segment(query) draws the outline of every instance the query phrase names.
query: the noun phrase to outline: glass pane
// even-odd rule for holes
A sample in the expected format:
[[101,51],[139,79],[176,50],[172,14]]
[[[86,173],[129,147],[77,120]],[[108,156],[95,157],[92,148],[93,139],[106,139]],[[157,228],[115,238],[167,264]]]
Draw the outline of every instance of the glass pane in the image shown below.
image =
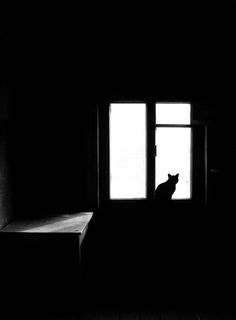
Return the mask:
[[176,186],[176,190],[173,195],[172,199],[191,199],[191,128],[156,128],[156,144],[157,148],[156,165],[156,186],[168,179],[168,173],[172,175],[179,173],[179,181]]
[[156,106],[156,124],[183,124],[187,125],[190,124],[190,104],[176,103],[157,103]]
[[110,199],[123,199],[146,198],[146,104],[115,103],[110,105]]

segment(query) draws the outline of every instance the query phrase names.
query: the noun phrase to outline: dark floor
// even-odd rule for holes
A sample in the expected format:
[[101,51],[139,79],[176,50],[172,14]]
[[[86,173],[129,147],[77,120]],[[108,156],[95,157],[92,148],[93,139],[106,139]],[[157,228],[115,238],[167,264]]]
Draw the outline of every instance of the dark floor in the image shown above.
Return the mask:
[[[176,312],[172,310],[164,312],[160,312],[152,310],[145,310],[131,309],[121,310],[106,308],[108,309],[99,309],[94,310],[85,310],[79,315],[74,314],[76,313],[69,312],[65,314],[47,315],[42,315],[40,319],[43,320],[232,320],[236,319],[236,313],[230,312],[223,312],[219,313],[209,312],[202,313],[194,312]],[[34,319],[34,317],[31,318]]]
[[[235,307],[236,303],[235,295],[236,279],[234,256],[234,233],[233,226],[214,222],[208,216],[208,220],[186,216],[172,216],[156,221],[143,220],[141,216],[127,218],[129,213],[124,212],[115,219],[107,217],[91,224],[82,246],[82,281],[79,291],[73,280],[75,272],[68,263],[69,252],[60,255],[62,244],[59,245],[59,255],[48,252],[47,259],[33,270],[33,262],[30,275],[24,269],[29,270],[29,261],[37,261],[37,255],[35,251],[20,252],[19,259],[15,259],[11,269],[4,270],[9,274],[6,282],[8,291],[5,291],[5,301],[2,305],[8,316],[0,319],[14,319],[18,318],[44,320],[83,320],[104,319],[119,320],[123,319],[194,320],[221,320],[236,319]],[[26,262],[20,267],[22,256]],[[37,291],[38,286],[42,288],[41,292]],[[47,262],[53,260],[52,266]],[[14,273],[16,278],[11,278]]]
[[[234,240],[231,227],[215,219],[210,215],[202,217],[200,211],[195,215],[181,215],[147,221],[142,219],[142,215],[135,217],[131,215],[129,220],[127,217],[130,212],[123,212],[123,216],[104,223],[98,224],[91,228],[91,233],[84,245],[84,278],[85,282],[83,296],[85,300],[85,317],[93,319],[113,318],[120,319],[196,319],[200,320],[223,319],[236,319],[234,311],[236,306],[235,291],[236,284],[234,263],[232,252]],[[110,228],[105,228],[107,222]]]
[[229,320],[236,319],[236,314],[232,313],[225,313],[227,312],[217,314],[206,312],[208,313],[186,312],[174,312],[176,311],[159,312],[151,310],[130,310],[122,311],[112,310],[106,309],[108,310],[102,310],[95,312],[88,312],[81,316],[81,320],[91,320],[95,319],[104,320],[145,320]]

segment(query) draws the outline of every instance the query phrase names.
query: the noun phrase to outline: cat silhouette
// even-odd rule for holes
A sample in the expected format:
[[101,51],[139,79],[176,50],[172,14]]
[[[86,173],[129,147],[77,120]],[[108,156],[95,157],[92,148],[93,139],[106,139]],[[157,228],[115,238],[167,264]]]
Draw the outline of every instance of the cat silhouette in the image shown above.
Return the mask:
[[158,185],[155,191],[154,198],[155,202],[168,202],[171,200],[174,193],[176,189],[176,184],[178,183],[179,179],[179,173],[175,175],[168,174],[168,180]]

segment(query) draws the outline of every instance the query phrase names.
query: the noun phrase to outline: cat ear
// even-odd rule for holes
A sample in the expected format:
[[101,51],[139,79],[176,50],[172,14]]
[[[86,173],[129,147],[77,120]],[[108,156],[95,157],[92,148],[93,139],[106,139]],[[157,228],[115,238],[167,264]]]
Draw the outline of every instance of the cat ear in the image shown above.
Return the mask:
[[172,175],[168,174],[168,178],[172,177],[170,176]]
[[180,173],[176,174],[176,177],[180,176],[179,175],[179,174]]

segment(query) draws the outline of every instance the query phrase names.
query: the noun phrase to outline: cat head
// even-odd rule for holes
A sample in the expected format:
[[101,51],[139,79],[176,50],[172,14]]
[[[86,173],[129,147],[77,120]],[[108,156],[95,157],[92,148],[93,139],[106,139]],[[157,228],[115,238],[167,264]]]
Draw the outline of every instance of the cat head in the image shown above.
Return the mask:
[[168,180],[176,184],[179,180],[179,173],[175,175],[168,174]]

